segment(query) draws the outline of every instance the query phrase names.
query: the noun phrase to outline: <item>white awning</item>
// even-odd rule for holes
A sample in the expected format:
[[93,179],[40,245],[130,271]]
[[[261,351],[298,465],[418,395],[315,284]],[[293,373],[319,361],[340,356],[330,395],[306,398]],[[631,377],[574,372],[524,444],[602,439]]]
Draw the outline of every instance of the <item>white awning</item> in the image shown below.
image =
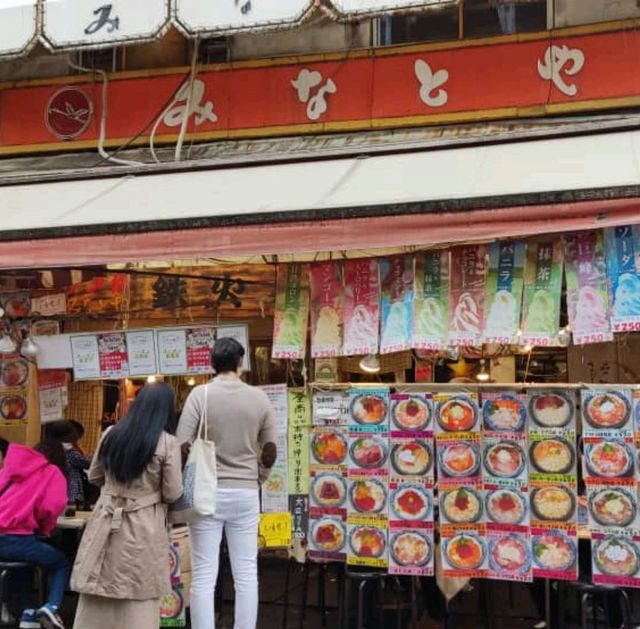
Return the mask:
[[261,0],[218,0],[207,2],[200,0],[174,0],[175,8],[175,18],[179,28],[189,35],[196,35],[210,33],[226,33],[282,27],[295,25],[302,21],[311,10],[313,6],[312,0],[280,0],[269,2],[265,2]]
[[0,58],[11,57],[26,53],[36,41],[37,15],[37,0],[0,0]]
[[400,214],[403,204],[616,187],[640,184],[640,130],[607,134],[376,156],[174,173],[0,187],[0,231],[46,230],[108,224],[148,223],[184,219],[250,218],[255,214],[278,216],[303,211],[330,217],[332,210],[394,205]]
[[454,6],[458,4],[460,0],[333,0],[332,3],[338,12],[346,16],[360,16],[370,14],[378,14],[387,13],[404,10],[436,8],[448,6]]
[[107,3],[97,2],[90,0],[43,0],[43,29],[42,38],[45,45],[53,50],[88,48],[109,47],[124,43],[151,40],[158,36],[170,20],[170,11],[169,0],[111,0]]

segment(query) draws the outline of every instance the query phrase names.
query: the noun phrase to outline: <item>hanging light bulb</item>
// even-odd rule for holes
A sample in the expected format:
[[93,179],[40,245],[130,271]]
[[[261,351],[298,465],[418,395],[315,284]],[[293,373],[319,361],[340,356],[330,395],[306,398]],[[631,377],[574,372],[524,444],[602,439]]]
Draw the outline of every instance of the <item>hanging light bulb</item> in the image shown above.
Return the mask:
[[10,335],[7,334],[4,330],[0,339],[0,353],[6,354],[11,353],[16,353],[16,348],[15,344]]
[[29,358],[35,358],[39,352],[40,348],[32,339],[27,331],[23,330],[22,333],[22,337],[23,339],[20,348],[20,352],[24,357]]
[[147,383],[151,384],[156,382],[157,380],[156,376],[155,375],[151,375],[147,377]]
[[373,374],[375,373],[379,373],[381,369],[380,363],[377,357],[373,354],[368,354],[360,360],[359,365],[360,369],[365,372]]
[[476,375],[476,379],[480,382],[488,382],[490,379],[490,375],[486,367],[486,360],[481,358],[480,363],[480,371]]
[[196,379],[192,376],[187,379],[186,384],[191,387],[195,386],[196,382]]

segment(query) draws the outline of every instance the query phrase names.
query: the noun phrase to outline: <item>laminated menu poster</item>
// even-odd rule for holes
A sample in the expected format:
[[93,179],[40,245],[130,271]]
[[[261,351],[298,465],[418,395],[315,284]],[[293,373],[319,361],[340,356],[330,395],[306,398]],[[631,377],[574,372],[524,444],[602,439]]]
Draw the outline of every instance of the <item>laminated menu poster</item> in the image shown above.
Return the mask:
[[347,513],[348,536],[347,563],[353,565],[376,567],[388,567],[387,531],[388,517],[389,441],[388,437],[390,401],[389,389],[381,388],[354,389],[350,391],[349,421],[348,426],[349,431]]
[[434,537],[433,508],[434,458],[433,430],[434,420],[431,394],[405,393],[395,393],[391,398],[389,505],[389,573],[428,576],[434,573]]
[[486,314],[484,330],[484,343],[511,344],[518,342],[517,334],[520,323],[523,288],[524,263],[526,246],[524,242],[503,241],[490,244],[486,288]]
[[574,345],[612,341],[613,337],[611,325],[603,236],[602,231],[585,231],[566,236],[565,260],[565,269],[567,292],[567,307]]
[[292,536],[298,540],[305,540],[307,536],[308,524],[308,501],[310,472],[309,455],[309,442],[311,427],[311,403],[309,393],[304,389],[288,389],[288,498],[292,521]]
[[577,546],[576,406],[576,395],[572,391],[533,389],[528,391],[529,429],[529,482],[532,536],[532,555],[535,577],[563,580],[575,580],[578,574],[577,557]]
[[278,428],[277,435],[277,444],[278,457],[267,479],[262,486],[262,511],[266,513],[273,513],[286,512],[288,507],[288,396],[286,384],[260,387],[268,396],[276,415]]
[[483,504],[483,484],[481,466],[481,445],[480,416],[476,394],[448,393],[435,395],[436,437],[438,468],[438,484],[440,515],[440,549],[444,576],[477,578],[486,576],[488,564],[487,543]]
[[82,335],[72,336],[70,340],[74,378],[76,380],[99,379],[101,374],[100,367],[100,361],[97,335],[86,334]]
[[305,354],[307,335],[307,326],[309,311],[309,292],[308,275],[305,271],[307,267],[302,264],[291,264],[289,265],[279,265],[277,273],[273,347],[272,352],[274,358],[289,359],[303,359]]
[[336,403],[322,399],[323,394],[315,393],[313,400],[313,426],[310,441],[309,534],[309,557],[316,561],[342,561],[346,560],[347,530],[346,525],[348,436],[346,428],[347,423],[348,401],[344,414],[332,412],[327,414],[319,413],[315,402],[320,399],[320,405],[327,404],[329,409],[336,409]]
[[311,284],[311,352],[313,358],[336,357],[342,355],[343,339],[344,299],[344,290],[342,278],[342,264],[335,261],[326,261],[311,265]]
[[487,392],[482,394],[483,438],[483,466],[489,561],[488,577],[492,579],[529,582],[533,579],[532,566],[531,543],[528,514],[527,435],[527,419],[526,396],[521,394]]
[[447,348],[450,279],[449,250],[430,251],[416,255],[415,268],[413,345],[416,349],[435,350],[441,350]]
[[380,352],[384,354],[408,350],[412,347],[413,319],[413,285],[414,281],[413,256],[409,255],[400,255],[381,259],[380,264],[381,290],[381,331]]
[[126,332],[126,339],[128,356],[129,374],[132,377],[138,376],[153,375],[158,372],[155,339],[153,330],[134,330]]
[[485,315],[485,294],[487,245],[467,246],[451,248],[451,275],[448,343],[454,346],[478,346],[482,344]]
[[175,328],[173,329],[166,329],[156,330],[156,342],[158,361],[158,366],[160,373],[167,375],[182,375],[187,373],[186,328]]
[[344,341],[343,354],[347,356],[362,355],[378,352],[379,344],[380,302],[380,290],[379,261],[374,259],[344,261],[345,304]]
[[604,230],[607,273],[610,301],[612,308],[612,326],[614,332],[621,332],[640,331],[640,226],[626,226],[608,228]]
[[336,425],[346,425],[348,420],[350,395],[345,391],[315,391],[313,395],[313,410],[312,414],[313,418],[312,423],[319,426]]
[[582,411],[585,451],[584,458],[588,513],[592,542],[593,582],[598,583],[635,587],[640,587],[639,560],[635,538],[640,537],[640,522],[638,518],[636,455],[632,416],[632,398],[630,390],[613,390],[601,388],[594,388],[582,393]]
[[123,332],[115,332],[111,333],[105,333],[97,335],[98,345],[98,352],[100,367],[100,377],[110,379],[120,379],[129,377],[128,352],[127,353],[126,334]]
[[202,326],[186,329],[186,347],[187,369],[188,373],[199,374],[213,373],[211,358],[215,337],[214,328],[209,326]]
[[562,287],[562,277],[564,252],[561,239],[527,242],[524,276],[524,291],[521,326],[522,330],[521,342],[523,345],[546,346],[558,344],[558,334],[560,322]]

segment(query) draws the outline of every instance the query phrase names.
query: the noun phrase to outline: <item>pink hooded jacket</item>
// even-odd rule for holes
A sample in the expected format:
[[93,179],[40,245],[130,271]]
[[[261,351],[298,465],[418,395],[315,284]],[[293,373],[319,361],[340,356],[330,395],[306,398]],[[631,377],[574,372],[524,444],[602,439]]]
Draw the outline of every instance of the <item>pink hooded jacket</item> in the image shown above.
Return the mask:
[[67,505],[67,481],[62,472],[41,454],[30,448],[15,444],[10,444],[4,464],[0,474],[0,493],[8,486],[5,492],[0,495],[0,535],[32,535],[36,533],[48,535],[56,528],[57,520]]

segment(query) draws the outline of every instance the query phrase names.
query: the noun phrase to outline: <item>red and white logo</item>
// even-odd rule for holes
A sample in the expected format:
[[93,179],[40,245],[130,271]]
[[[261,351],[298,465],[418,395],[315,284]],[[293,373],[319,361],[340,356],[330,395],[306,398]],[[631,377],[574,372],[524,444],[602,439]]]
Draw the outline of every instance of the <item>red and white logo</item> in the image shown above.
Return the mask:
[[89,126],[93,113],[93,103],[83,90],[73,87],[64,87],[53,94],[47,105],[45,113],[45,122],[50,133],[60,139],[71,140],[82,134]]

